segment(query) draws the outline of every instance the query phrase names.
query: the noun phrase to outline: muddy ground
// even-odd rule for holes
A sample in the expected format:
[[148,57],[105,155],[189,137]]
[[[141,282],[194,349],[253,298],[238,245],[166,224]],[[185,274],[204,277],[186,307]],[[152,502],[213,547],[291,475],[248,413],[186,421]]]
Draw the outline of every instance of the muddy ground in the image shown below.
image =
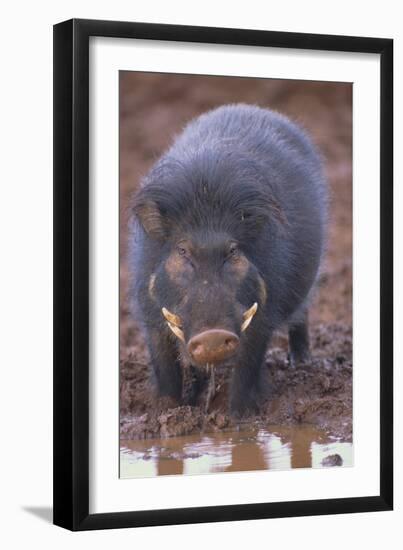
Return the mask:
[[179,406],[154,397],[148,374],[148,355],[136,321],[131,318],[128,310],[127,293],[128,274],[126,259],[127,223],[129,199],[145,173],[190,118],[219,105],[235,102],[253,103],[280,111],[303,125],[310,134],[322,153],[330,190],[330,214],[327,253],[322,268],[318,287],[312,304],[310,325],[312,360],[310,364],[293,370],[288,365],[286,332],[278,332],[266,356],[267,399],[259,417],[249,418],[244,424],[258,423],[265,426],[284,424],[311,423],[346,441],[352,441],[352,161],[352,88],[350,84],[148,74],[140,73],[121,73],[120,80],[121,273],[120,378],[121,439],[175,436],[198,432],[233,429],[239,425],[226,414],[229,372],[216,372],[216,394],[205,415],[203,399],[198,407]]

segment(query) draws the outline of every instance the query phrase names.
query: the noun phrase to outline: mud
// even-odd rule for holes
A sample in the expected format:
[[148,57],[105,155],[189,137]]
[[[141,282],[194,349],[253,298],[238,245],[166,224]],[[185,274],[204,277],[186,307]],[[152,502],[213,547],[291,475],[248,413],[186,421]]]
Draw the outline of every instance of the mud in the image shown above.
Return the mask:
[[[183,436],[191,434],[231,432],[235,430],[265,429],[275,425],[291,427],[307,423],[342,441],[352,441],[352,196],[351,192],[352,118],[352,87],[344,84],[208,77],[121,73],[120,128],[121,235],[120,394],[120,428],[122,441]],[[328,245],[319,283],[313,301],[310,318],[312,363],[295,369],[290,368],[287,357],[287,338],[285,332],[276,334],[266,357],[267,398],[259,415],[239,424],[227,415],[227,402],[229,372],[215,372],[215,394],[205,414],[205,394],[198,407],[180,406],[154,397],[148,374],[148,356],[137,322],[130,317],[127,299],[128,272],[125,258],[129,196],[137,187],[142,176],[189,119],[210,108],[229,102],[254,103],[281,111],[302,124],[322,151],[331,194]],[[336,466],[339,460],[334,452],[333,462]]]

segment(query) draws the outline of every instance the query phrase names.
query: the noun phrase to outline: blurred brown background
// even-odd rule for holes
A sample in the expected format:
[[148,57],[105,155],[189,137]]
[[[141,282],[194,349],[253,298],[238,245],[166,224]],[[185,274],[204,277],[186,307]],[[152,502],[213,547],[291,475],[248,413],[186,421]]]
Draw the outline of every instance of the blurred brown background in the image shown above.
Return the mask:
[[127,308],[126,294],[128,277],[126,259],[127,223],[130,195],[138,188],[141,178],[191,118],[222,104],[243,102],[273,109],[285,114],[305,128],[322,153],[330,189],[330,221],[328,241],[328,249],[322,271],[321,283],[314,302],[311,315],[312,324],[341,322],[351,326],[352,288],[351,282],[352,260],[352,85],[347,83],[335,83],[247,78],[120,72],[120,172],[121,218],[121,353],[124,356],[142,343]]

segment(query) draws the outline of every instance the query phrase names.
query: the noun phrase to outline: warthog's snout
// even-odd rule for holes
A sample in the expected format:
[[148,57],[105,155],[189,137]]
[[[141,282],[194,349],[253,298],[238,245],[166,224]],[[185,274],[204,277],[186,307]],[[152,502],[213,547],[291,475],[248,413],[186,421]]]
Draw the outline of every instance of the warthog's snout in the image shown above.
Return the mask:
[[187,346],[188,351],[194,362],[200,365],[209,364],[215,364],[221,362],[234,354],[239,344],[239,339],[237,335],[229,331],[221,329],[211,329],[200,333],[191,338]]
[[[224,361],[235,353],[239,343],[239,337],[234,333],[224,329],[208,329],[192,337],[187,344],[187,349],[194,362],[199,365],[214,364]],[[164,307],[161,311],[167,322],[170,329],[182,342],[186,344],[185,336],[182,329],[183,325],[181,318]],[[245,331],[251,322],[259,305],[255,302],[248,310],[243,313],[243,321],[240,328],[241,332]]]

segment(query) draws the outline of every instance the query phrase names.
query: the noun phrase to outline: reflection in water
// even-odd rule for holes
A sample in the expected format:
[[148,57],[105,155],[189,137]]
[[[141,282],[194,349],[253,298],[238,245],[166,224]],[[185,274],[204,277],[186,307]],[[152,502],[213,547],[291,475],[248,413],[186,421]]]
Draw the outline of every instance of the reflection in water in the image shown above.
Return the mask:
[[231,456],[232,461],[225,471],[232,471],[234,472],[248,470],[263,470],[267,469],[264,448],[258,444],[256,438],[250,439],[252,440],[237,443],[233,446]]
[[166,458],[164,459],[157,460],[157,475],[168,475],[183,474],[184,472],[183,460],[179,459],[171,458]]
[[259,470],[284,470],[294,468],[323,468],[322,460],[327,459],[327,466],[331,458],[338,455],[337,462],[345,466],[352,466],[352,444],[338,441],[329,437],[326,433],[307,425],[294,427],[273,426],[270,431],[263,429],[212,434],[201,434],[163,439],[121,441],[120,478],[151,477],[163,475],[198,474],[221,472],[233,472]]

